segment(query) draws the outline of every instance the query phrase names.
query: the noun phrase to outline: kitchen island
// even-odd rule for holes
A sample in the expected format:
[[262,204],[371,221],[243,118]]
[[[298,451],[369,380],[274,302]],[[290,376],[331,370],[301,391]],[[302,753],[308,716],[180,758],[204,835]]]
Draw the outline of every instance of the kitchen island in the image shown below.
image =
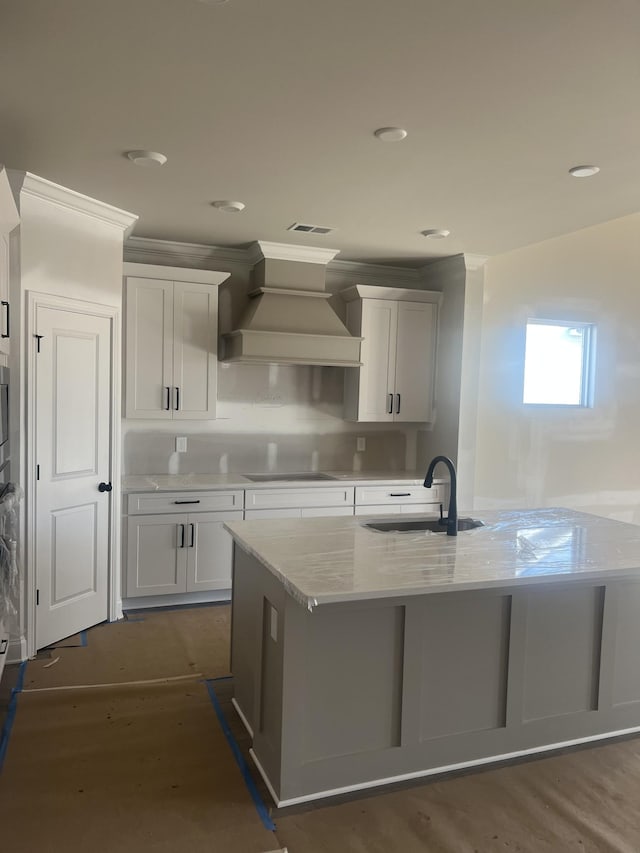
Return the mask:
[[235,706],[253,739],[252,755],[277,804],[285,805],[640,730],[640,527],[567,509],[478,512],[485,526],[450,537],[440,533],[380,533],[362,526],[367,517],[232,522],[226,525],[234,540],[232,655]]

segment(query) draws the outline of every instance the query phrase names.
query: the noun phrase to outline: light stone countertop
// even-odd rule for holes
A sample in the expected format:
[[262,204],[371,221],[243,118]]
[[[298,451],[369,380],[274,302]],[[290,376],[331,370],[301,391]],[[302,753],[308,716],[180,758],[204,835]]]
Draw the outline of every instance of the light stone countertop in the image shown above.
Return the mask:
[[[561,508],[503,511],[479,511],[473,515],[487,525],[449,537],[442,533],[378,533],[361,526],[368,516],[229,522],[224,525],[244,550],[258,558],[299,602],[310,609],[318,605],[340,602],[538,583],[565,582],[584,578],[640,575],[640,526]],[[402,521],[417,516],[403,515]]]
[[[365,472],[325,471],[335,479],[319,480],[282,480],[254,482],[241,474],[204,474],[190,473],[186,474],[126,475],[122,478],[122,489],[124,493],[139,492],[196,490],[214,490],[231,488],[242,489],[329,487],[336,484],[363,485],[371,486],[378,483],[383,486],[392,483],[408,485],[423,485],[425,473],[407,471]],[[447,478],[434,478],[434,483],[448,482]]]

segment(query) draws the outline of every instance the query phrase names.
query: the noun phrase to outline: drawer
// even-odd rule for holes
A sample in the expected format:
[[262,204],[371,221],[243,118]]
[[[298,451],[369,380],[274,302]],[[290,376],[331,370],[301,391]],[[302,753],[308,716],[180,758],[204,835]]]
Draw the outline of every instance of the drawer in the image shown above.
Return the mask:
[[438,503],[444,500],[446,492],[446,485],[435,485],[429,489],[422,486],[411,486],[393,485],[389,486],[355,487],[355,500],[357,508],[368,505],[418,503],[416,504],[433,503]]
[[[356,511],[357,515],[365,517],[370,516],[384,515],[392,516],[400,514],[423,514],[430,517],[439,515],[439,503],[419,504],[387,504],[367,506],[361,506]],[[446,515],[446,506],[444,509]]]
[[133,493],[128,495],[127,510],[129,515],[146,514],[187,512],[191,513],[230,510],[243,510],[243,490],[225,491],[220,491],[194,492],[177,492]]
[[338,486],[334,487],[275,489],[249,489],[245,491],[245,509],[250,510],[255,509],[319,507],[332,507],[348,505],[352,507],[354,502],[354,487],[347,487]]
[[246,520],[274,519],[275,518],[302,518],[344,516],[353,516],[354,511],[352,506],[343,506],[339,507],[315,507],[260,509],[254,510],[246,510],[244,516]]

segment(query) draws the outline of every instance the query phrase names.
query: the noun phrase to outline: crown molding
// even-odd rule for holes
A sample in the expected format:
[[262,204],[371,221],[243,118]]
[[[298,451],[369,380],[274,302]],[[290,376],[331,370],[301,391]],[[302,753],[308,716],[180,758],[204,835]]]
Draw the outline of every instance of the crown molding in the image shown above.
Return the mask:
[[185,274],[185,268],[162,265],[156,265],[133,262],[123,262],[123,273],[125,277],[148,278],[156,280],[175,281],[184,281],[214,285],[218,286],[228,279],[231,274],[227,272],[197,269],[189,269],[188,274]]
[[249,263],[247,249],[236,249],[207,244],[189,243],[132,236],[126,240],[124,248],[125,261],[166,264],[170,262],[186,267],[196,268],[211,264],[217,265],[238,264],[245,265]]
[[480,254],[468,253],[463,253],[463,255],[465,266],[468,271],[474,271],[483,267],[483,266],[489,258],[489,256]]
[[429,291],[417,288],[392,287],[358,284],[339,292],[339,296],[347,303],[359,299],[374,299],[418,302],[434,304],[442,304],[442,293],[438,291]]
[[407,268],[341,260],[332,262],[328,268],[328,274],[333,275],[339,275],[346,278],[376,286],[383,286],[393,282],[399,285],[404,284],[411,286],[419,285],[420,281],[419,269]]
[[87,215],[100,222],[119,227],[126,234],[130,233],[138,219],[138,216],[70,189],[28,172],[9,170],[9,174],[14,190],[20,197],[25,196],[39,199],[73,211]]
[[250,263],[255,264],[265,259],[293,261],[326,265],[333,260],[340,250],[321,247],[314,247],[265,241],[256,241],[248,247],[247,255]]

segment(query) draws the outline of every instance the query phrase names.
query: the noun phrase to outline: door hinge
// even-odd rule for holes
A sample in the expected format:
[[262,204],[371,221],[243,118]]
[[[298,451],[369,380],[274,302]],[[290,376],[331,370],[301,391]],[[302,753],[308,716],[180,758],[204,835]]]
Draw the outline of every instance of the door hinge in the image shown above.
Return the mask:
[[40,478],[40,467],[38,463],[36,466],[36,480],[39,480]]
[[40,596],[40,592],[38,588],[36,591],[36,605],[39,605],[40,601],[39,600]]
[[37,343],[37,353],[41,353],[41,341],[44,336],[42,335],[34,334],[35,339],[36,337]]

